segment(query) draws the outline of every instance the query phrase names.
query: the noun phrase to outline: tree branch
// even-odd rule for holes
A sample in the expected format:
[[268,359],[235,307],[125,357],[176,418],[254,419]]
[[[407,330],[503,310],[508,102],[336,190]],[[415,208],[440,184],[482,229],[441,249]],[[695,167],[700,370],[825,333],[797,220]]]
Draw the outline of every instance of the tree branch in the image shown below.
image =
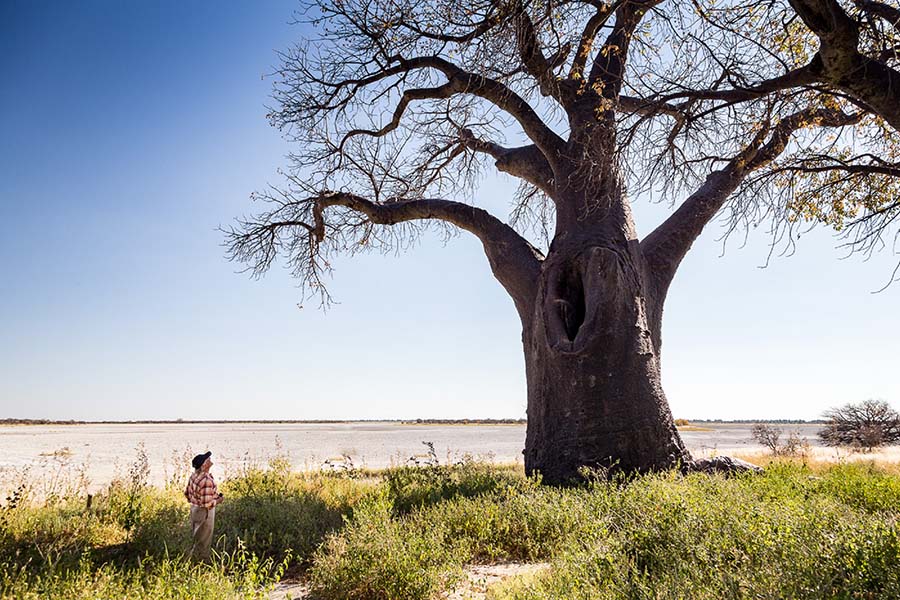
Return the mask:
[[553,172],[550,165],[544,156],[534,144],[511,149],[492,142],[478,139],[470,129],[463,129],[460,133],[462,143],[468,148],[474,151],[489,155],[495,159],[495,165],[498,170],[520,178],[535,186],[548,195],[552,193]]
[[462,93],[469,93],[489,101],[512,116],[520,125],[524,131],[552,164],[565,142],[547,125],[527,102],[503,83],[487,77],[466,71],[439,56],[407,59],[392,57],[407,71],[422,68],[432,68],[441,72],[448,77],[450,84],[460,87]]
[[[529,319],[543,255],[513,229],[483,209],[458,202],[440,199],[421,199],[376,203],[354,194],[326,191],[316,196],[291,202],[290,207],[311,217],[312,223],[297,218],[279,219],[285,206],[252,222],[241,222],[241,231],[228,232],[229,255],[232,259],[250,263],[264,261],[262,268],[252,267],[257,273],[266,269],[274,257],[278,236],[287,233],[291,240],[286,246],[291,249],[306,247],[313,257],[318,253],[318,248],[329,236],[340,235],[340,225],[330,226],[325,213],[331,208],[342,207],[363,215],[368,223],[389,226],[420,220],[435,220],[451,224],[475,235],[481,242],[495,277],[511,296],[523,320]],[[304,272],[315,272],[307,268]]]
[[533,22],[521,2],[518,1],[515,16],[515,25],[516,44],[523,64],[527,72],[537,80],[542,95],[552,97],[563,103],[559,84],[553,73],[553,65],[544,55]]
[[820,173],[838,171],[850,174],[865,175],[883,175],[893,177],[900,177],[900,165],[892,166],[884,166],[868,164],[846,164],[838,163],[821,166],[817,166],[791,165],[777,168],[774,172]]
[[501,23],[506,16],[508,11],[498,3],[490,5],[489,10],[480,22],[472,24],[472,29],[465,33],[455,35],[442,32],[438,33],[421,28],[418,24],[402,17],[397,25],[405,28],[419,36],[426,39],[448,43],[460,44],[472,41],[480,37]]
[[380,129],[354,128],[346,134],[338,148],[342,150],[347,139],[360,135],[381,137],[395,130],[410,103],[415,100],[444,99],[467,94],[486,100],[507,113],[517,121],[526,135],[535,143],[550,161],[554,160],[563,144],[562,140],[541,118],[527,101],[502,82],[482,75],[470,72],[439,56],[420,56],[407,59],[398,55],[390,56],[389,62],[377,71],[336,80],[330,80],[304,72],[305,76],[325,89],[324,98],[319,98],[312,94],[305,95],[299,107],[277,113],[272,117],[280,127],[301,123],[306,126],[324,114],[346,109],[362,90],[395,77],[402,78],[416,71],[434,70],[444,75],[448,80],[440,86],[408,89],[403,91],[389,123]]
[[873,0],[854,0],[854,3],[862,10],[871,15],[879,17],[885,21],[900,33],[900,9],[881,2]]
[[819,80],[846,92],[864,103],[881,116],[896,130],[900,132],[900,72],[879,61],[866,56],[858,51],[859,31],[857,24],[847,14],[836,0],[788,0],[791,6],[811,31],[819,38],[820,46],[814,71]]
[[614,102],[620,93],[625,71],[628,49],[635,30],[646,12],[662,0],[625,0],[615,11],[616,19],[613,29],[594,59],[588,82],[597,92],[601,97]]
[[[816,84],[820,81],[815,74],[812,65],[807,65],[792,70],[780,76],[761,81],[753,86],[741,88],[695,90],[687,90],[665,95],[655,102],[666,107],[671,101],[679,99],[702,100],[720,100],[730,103],[741,102],[758,99],[774,92]],[[648,100],[648,104],[652,107],[653,101]]]
[[619,112],[627,113],[644,116],[655,116],[661,114],[677,117],[685,116],[684,109],[686,104],[673,104],[670,102],[654,99],[649,99],[620,95],[618,107]]
[[418,88],[404,90],[394,111],[390,122],[378,130],[354,129],[346,133],[338,146],[338,150],[342,153],[346,142],[353,137],[360,135],[367,135],[371,137],[382,137],[397,129],[404,113],[410,102],[417,100],[436,99],[446,99],[457,93],[465,91],[465,82],[458,78],[452,78],[449,82],[441,86],[429,88]]
[[761,130],[741,152],[732,158],[724,168],[711,172],[703,184],[682,203],[680,207],[641,242],[641,248],[659,290],[664,293],[681,261],[708,222],[712,219],[732,193],[737,190],[748,174],[769,164],[783,152],[793,133],[800,129],[812,126],[839,127],[859,122],[864,117],[862,113],[848,114],[828,108],[812,108],[792,114],[771,128]]
[[579,44],[568,75],[569,79],[583,79],[587,60],[592,50],[596,37],[600,30],[610,17],[622,4],[626,0],[616,0],[613,3],[597,5],[597,10],[586,23],[581,34]]

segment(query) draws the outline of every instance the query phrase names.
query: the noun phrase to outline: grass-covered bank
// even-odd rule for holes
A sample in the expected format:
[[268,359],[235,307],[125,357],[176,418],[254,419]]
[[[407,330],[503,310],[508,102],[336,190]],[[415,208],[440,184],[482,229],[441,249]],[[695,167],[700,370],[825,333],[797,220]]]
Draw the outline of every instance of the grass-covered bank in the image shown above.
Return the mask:
[[403,467],[375,473],[289,473],[286,460],[276,459],[266,468],[249,468],[221,484],[228,500],[218,511],[216,529],[218,555],[211,565],[194,565],[182,557],[190,542],[185,504],[178,485],[161,489],[142,485],[139,468],[87,504],[84,497],[74,493],[40,502],[26,498],[6,500],[0,513],[0,598],[240,598],[261,596],[284,571],[307,578],[320,598],[436,598],[460,579],[465,564],[501,561],[551,561],[550,568],[528,577],[507,581],[491,590],[492,598],[900,598],[900,474],[896,466],[772,463],[764,474],[728,479],[698,475],[657,474],[626,482],[598,480],[581,488],[562,490],[540,486],[514,469],[472,463]]

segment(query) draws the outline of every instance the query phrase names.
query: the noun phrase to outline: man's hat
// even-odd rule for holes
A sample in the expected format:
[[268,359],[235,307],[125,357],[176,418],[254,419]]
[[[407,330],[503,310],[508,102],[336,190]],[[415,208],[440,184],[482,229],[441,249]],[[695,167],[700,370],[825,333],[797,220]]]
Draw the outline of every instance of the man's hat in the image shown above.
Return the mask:
[[192,465],[194,469],[199,469],[203,464],[212,454],[209,450],[206,453],[197,455],[192,459]]

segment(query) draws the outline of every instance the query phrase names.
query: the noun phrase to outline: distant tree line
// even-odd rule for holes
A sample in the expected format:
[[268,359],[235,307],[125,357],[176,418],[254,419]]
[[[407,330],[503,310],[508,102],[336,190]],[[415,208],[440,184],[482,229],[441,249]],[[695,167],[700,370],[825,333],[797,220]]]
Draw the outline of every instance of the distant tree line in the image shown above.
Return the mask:
[[822,424],[827,422],[823,419],[806,420],[802,419],[734,419],[730,420],[716,419],[690,419],[690,423],[710,423],[733,424],[754,424],[758,423],[781,424]]
[[127,424],[331,424],[354,423],[383,423],[436,425],[451,424],[525,424],[526,419],[412,419],[384,419],[304,420],[282,419],[232,420],[196,420],[184,419],[162,420],[69,420],[0,418],[0,425],[92,425]]

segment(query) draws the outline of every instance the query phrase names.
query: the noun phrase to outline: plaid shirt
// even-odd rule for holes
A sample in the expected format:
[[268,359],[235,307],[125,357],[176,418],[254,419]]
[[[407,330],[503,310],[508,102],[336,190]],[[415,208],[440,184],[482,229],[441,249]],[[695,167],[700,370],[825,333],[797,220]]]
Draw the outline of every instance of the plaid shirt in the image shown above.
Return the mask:
[[189,502],[194,505],[209,508],[215,507],[218,502],[218,490],[211,473],[197,470],[190,475],[184,494]]

